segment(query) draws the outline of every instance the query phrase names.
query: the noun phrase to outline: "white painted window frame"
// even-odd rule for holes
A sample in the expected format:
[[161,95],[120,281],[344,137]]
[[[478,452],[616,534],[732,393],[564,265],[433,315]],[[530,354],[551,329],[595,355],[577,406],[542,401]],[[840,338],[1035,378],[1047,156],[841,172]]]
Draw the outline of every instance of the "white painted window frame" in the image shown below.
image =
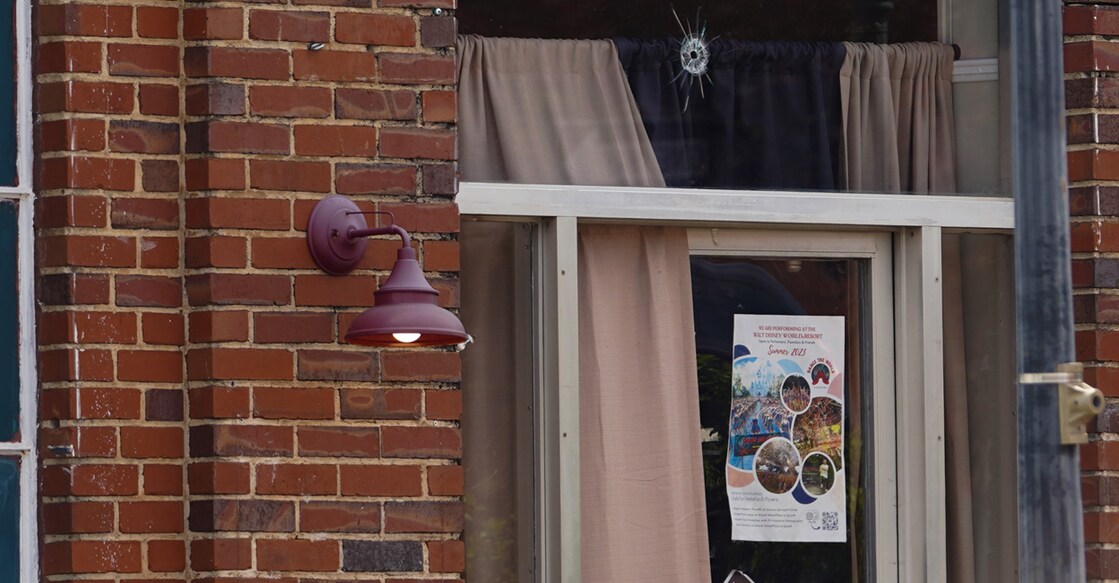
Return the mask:
[[14,201],[19,205],[18,220],[18,283],[20,335],[20,441],[0,443],[0,455],[16,457],[20,460],[20,583],[35,583],[39,582],[38,536],[37,442],[38,414],[37,389],[37,350],[35,330],[34,277],[35,273],[33,228],[34,220],[32,113],[31,41],[30,22],[31,5],[29,0],[16,0],[14,13],[16,73],[16,92],[17,186],[0,186],[0,199]]
[[[946,582],[947,560],[945,515],[941,250],[944,231],[1004,233],[1013,232],[1013,201],[1008,198],[805,192],[696,190],[682,189],[463,183],[456,200],[464,218],[539,223],[540,267],[537,282],[539,363],[538,472],[537,562],[541,581],[580,582],[580,505],[579,498],[577,226],[581,223],[659,224],[721,230],[757,252],[870,258],[878,282],[886,269],[892,271],[892,307],[878,284],[871,294],[874,313],[892,310],[892,328],[875,330],[875,342],[874,355],[879,363],[889,357],[895,366],[875,379],[876,399],[883,399],[882,387],[893,386],[894,416],[877,407],[873,430],[876,437],[896,435],[894,442],[875,443],[874,462],[887,470],[875,484],[877,491],[875,526],[886,539],[876,542],[876,580]],[[877,503],[890,505],[896,495],[896,510],[877,508]],[[882,250],[883,236],[892,239],[891,248]],[[877,244],[875,253],[858,245]]]

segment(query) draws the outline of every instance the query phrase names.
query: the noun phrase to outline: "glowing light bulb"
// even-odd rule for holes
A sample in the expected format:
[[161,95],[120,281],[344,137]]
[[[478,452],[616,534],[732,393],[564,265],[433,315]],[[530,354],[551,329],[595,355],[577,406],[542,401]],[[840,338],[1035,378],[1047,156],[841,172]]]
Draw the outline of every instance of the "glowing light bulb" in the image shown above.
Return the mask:
[[419,333],[393,333],[392,336],[398,341],[402,343],[410,343],[414,342],[420,338],[421,334]]

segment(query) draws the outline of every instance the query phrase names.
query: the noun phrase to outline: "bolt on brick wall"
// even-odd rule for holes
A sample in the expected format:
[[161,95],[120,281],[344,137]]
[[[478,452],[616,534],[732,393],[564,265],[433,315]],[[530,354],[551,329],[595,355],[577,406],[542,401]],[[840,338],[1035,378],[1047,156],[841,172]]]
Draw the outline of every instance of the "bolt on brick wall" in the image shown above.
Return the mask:
[[390,210],[409,231],[443,307],[458,307],[458,210],[451,200],[456,186],[454,19],[433,9],[453,9],[453,0],[317,0],[99,5],[69,1],[40,5],[36,11],[36,96],[39,211],[38,225],[43,466],[44,576],[49,580],[103,577],[234,581],[280,576],[321,580],[370,576],[379,581],[458,581],[464,562],[458,354],[436,350],[375,350],[344,345],[342,335],[391,268],[399,240],[373,239],[363,264],[349,277],[330,277],[313,266],[303,233],[313,204],[331,193],[350,195],[368,210]]
[[1068,154],[1072,224],[1073,277],[1077,359],[1086,364],[1087,381],[1103,390],[1109,401],[1092,428],[1091,442],[1081,450],[1087,573],[1090,580],[1119,580],[1119,474],[1119,311],[1119,189],[1119,81],[1112,72],[1119,70],[1119,46],[1114,37],[1119,34],[1119,7],[1105,2],[1087,3],[1065,2],[1064,16]]

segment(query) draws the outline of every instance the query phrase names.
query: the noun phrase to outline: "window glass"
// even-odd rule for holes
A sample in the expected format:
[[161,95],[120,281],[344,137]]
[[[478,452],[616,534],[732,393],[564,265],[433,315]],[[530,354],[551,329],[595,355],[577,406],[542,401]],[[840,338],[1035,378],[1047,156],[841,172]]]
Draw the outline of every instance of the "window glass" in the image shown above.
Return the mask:
[[1000,91],[997,68],[998,1],[947,3],[944,16],[937,0],[837,3],[787,2],[721,3],[618,0],[591,2],[479,0],[462,3],[457,15],[462,35],[459,50],[461,164],[465,181],[697,188],[998,195],[1004,191]]
[[[704,431],[703,455],[712,582],[722,583],[735,569],[757,581],[796,581],[806,583],[832,583],[873,580],[867,572],[867,521],[869,468],[867,462],[869,438],[863,420],[869,416],[866,365],[868,340],[864,325],[866,264],[858,260],[776,259],[770,260],[722,257],[692,257],[693,312],[695,320],[701,425]],[[736,314],[845,316],[846,337],[844,398],[845,402],[843,454],[833,461],[835,471],[843,470],[847,481],[847,543],[744,542],[731,540],[731,516],[726,480],[729,417],[731,409],[732,330]],[[761,423],[754,431],[760,440],[787,433],[781,418],[793,419],[782,402],[747,412],[747,424],[756,419]],[[803,483],[810,492],[819,475],[801,470]],[[774,417],[780,418],[772,428],[765,425]]]
[[0,441],[12,441],[18,432],[19,400],[20,388],[19,329],[18,244],[18,202],[0,200]]
[[19,476],[20,467],[17,459],[10,457],[0,457],[0,580],[7,581],[18,581],[20,560],[19,547],[19,487],[20,483]]
[[0,185],[13,186],[17,184],[17,161],[16,88],[16,55],[14,38],[15,6],[14,0],[0,0]]

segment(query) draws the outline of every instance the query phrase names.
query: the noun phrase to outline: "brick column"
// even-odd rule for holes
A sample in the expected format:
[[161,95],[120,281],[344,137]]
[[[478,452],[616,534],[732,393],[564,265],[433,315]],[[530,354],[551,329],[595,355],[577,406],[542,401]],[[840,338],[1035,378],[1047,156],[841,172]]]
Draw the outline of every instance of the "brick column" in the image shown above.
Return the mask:
[[179,8],[158,2],[106,5],[93,2],[46,0],[35,5],[37,249],[38,269],[40,403],[42,572],[46,580],[70,580],[79,575],[100,574],[183,579],[186,573],[183,457],[185,444],[182,384],[184,327],[182,290],[179,181],[180,131]]
[[1077,359],[1087,365],[1087,381],[1101,389],[1108,398],[1107,407],[1093,426],[1092,442],[1082,448],[1085,538],[1087,549],[1087,573],[1090,580],[1119,580],[1119,486],[1119,366],[1119,231],[1119,89],[1119,81],[1109,73],[1117,68],[1115,35],[1119,35],[1119,7],[1106,3],[1066,3],[1064,12],[1066,89],[1069,153],[1070,205],[1072,216],[1072,235],[1074,302],[1077,334]]
[[186,291],[189,308],[187,367],[189,426],[190,569],[196,577],[285,575],[330,579],[339,574],[411,573],[391,580],[404,581],[463,570],[459,409],[459,358],[453,351],[378,350],[346,345],[342,338],[351,320],[372,302],[373,292],[392,266],[398,240],[373,240],[363,265],[352,275],[332,278],[316,268],[307,252],[304,229],[312,206],[330,193],[348,194],[369,210],[390,210],[411,233],[444,305],[457,308],[457,209],[451,201],[455,171],[453,19],[431,13],[440,2],[302,0],[292,6],[240,3],[193,4],[184,9],[186,91],[185,208]]

